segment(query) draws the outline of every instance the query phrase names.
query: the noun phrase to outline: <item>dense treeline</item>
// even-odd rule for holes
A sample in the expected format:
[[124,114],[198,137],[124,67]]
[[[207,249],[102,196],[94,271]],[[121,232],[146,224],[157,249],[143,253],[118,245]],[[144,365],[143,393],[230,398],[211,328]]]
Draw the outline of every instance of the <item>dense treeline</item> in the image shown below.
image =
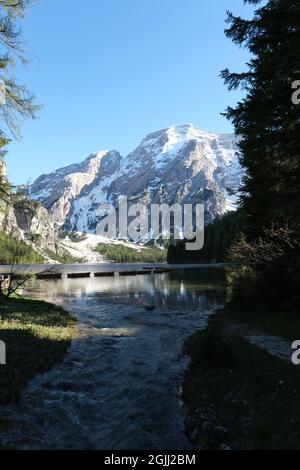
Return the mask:
[[167,251],[156,248],[142,248],[139,250],[124,246],[125,245],[112,245],[99,243],[95,249],[99,253],[106,257],[109,260],[114,261],[120,263],[149,263],[161,263],[166,262],[167,256]]
[[242,214],[241,211],[231,212],[217,219],[205,227],[205,240],[203,249],[198,251],[186,251],[185,248],[186,241],[179,241],[170,245],[168,251],[168,263],[220,263],[225,262],[228,258],[228,253],[230,248],[241,232],[242,228]]

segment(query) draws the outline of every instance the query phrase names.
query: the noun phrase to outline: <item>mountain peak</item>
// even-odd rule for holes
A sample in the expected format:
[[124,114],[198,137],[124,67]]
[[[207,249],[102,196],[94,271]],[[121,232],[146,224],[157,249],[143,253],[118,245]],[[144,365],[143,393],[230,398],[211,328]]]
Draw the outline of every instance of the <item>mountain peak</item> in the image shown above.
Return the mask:
[[94,153],[81,163],[60,169],[53,173],[38,178],[29,189],[29,196],[38,200],[53,214],[58,227],[63,226],[69,230],[94,233],[98,222],[97,207],[104,202],[117,202],[120,196],[127,196],[129,200],[145,203],[166,203],[171,205],[177,202],[185,204],[205,203],[207,222],[229,209],[234,209],[235,198],[228,189],[235,191],[239,187],[243,172],[238,162],[237,143],[234,134],[218,134],[201,130],[190,124],[181,124],[158,130],[147,135],[136,149],[124,158],[115,150],[104,150]]

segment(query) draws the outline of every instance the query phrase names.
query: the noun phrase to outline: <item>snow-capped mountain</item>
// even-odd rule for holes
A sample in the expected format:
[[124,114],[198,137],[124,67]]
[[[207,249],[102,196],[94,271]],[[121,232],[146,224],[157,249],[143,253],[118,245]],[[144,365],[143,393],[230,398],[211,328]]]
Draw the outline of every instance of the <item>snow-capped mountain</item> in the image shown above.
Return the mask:
[[57,227],[63,227],[68,230],[94,233],[99,220],[97,209],[102,202],[110,202],[116,204],[120,196],[127,196],[130,201],[149,203],[204,203],[207,222],[235,207],[235,197],[230,194],[239,187],[243,173],[238,161],[237,140],[233,134],[218,134],[202,131],[189,124],[156,131],[148,135],[135,150],[124,158],[116,151],[103,151],[91,155],[84,162],[59,169],[53,173],[39,177],[28,189],[29,196],[43,204],[53,216]]

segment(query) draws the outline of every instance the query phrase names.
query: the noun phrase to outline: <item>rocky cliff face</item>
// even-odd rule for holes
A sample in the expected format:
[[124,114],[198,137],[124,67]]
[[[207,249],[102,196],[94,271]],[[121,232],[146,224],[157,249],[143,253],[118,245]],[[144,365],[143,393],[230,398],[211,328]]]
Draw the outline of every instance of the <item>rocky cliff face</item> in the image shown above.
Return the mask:
[[110,161],[112,166],[114,159],[119,165],[120,155],[116,152],[108,152],[102,151],[89,157],[82,163],[73,165],[60,169],[53,173],[48,175],[43,175],[36,180],[30,188],[29,195],[32,198],[42,203],[50,212],[53,216],[56,226],[61,226],[65,224],[72,211],[72,203],[86,191],[88,187],[97,184],[102,173],[104,178],[108,175]]
[[183,125],[161,130],[148,135],[135,150],[124,158],[116,151],[102,151],[89,157],[82,163],[62,168],[53,173],[39,177],[28,190],[29,197],[38,201],[45,206],[53,218],[56,227],[64,227],[69,230],[94,233],[98,222],[97,208],[101,202],[117,203],[119,196],[126,196],[134,202],[155,203],[204,203],[207,222],[224,213],[235,208],[235,197],[230,194],[239,187],[243,172],[238,162],[237,145],[236,138],[231,134],[216,134],[202,131],[190,125]]
[[22,206],[10,207],[11,206],[2,207],[0,213],[0,230],[8,234],[12,234],[16,237],[21,239],[33,245],[36,249],[42,253],[48,250],[55,252],[58,250],[58,239],[54,224],[53,218],[43,206],[37,205],[33,210]]

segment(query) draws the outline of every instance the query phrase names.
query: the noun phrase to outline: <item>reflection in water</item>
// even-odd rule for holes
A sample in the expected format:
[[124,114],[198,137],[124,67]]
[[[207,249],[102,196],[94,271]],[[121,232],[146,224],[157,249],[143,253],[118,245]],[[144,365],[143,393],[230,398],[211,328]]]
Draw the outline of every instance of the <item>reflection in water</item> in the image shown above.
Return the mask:
[[[37,378],[27,387],[19,404],[1,407],[1,416],[6,425],[0,431],[0,447],[19,449],[141,449],[182,450],[190,448],[184,433],[183,414],[178,394],[186,361],[181,354],[184,340],[197,329],[205,327],[209,314],[223,302],[224,292],[222,288],[223,274],[221,270],[204,269],[149,276],[51,281],[40,281],[37,287],[46,299],[56,301],[74,313],[78,321],[78,334],[63,362],[54,367],[50,372]],[[146,311],[145,304],[158,306],[152,311]]]
[[96,297],[101,302],[109,302],[143,306],[150,304],[161,308],[181,310],[183,308],[200,308],[209,302],[211,307],[213,302],[222,302],[224,295],[223,287],[225,278],[223,269],[212,269],[180,270],[172,273],[141,276],[90,278],[89,280],[83,279],[68,279],[48,281],[36,281],[35,290],[45,298],[57,298],[74,297],[87,298]]

